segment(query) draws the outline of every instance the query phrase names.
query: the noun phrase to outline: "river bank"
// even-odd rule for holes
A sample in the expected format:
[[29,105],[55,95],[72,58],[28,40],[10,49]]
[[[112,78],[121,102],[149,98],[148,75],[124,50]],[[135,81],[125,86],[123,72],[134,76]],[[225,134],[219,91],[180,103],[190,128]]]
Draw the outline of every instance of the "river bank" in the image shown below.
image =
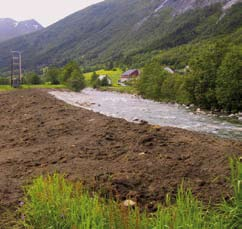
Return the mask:
[[[201,109],[200,107],[196,106],[193,104],[185,104],[174,102],[169,101],[165,100],[159,100],[155,102],[157,102],[171,104],[173,104],[181,106],[194,113],[195,114],[201,114],[216,117],[229,122],[233,123],[242,124],[242,112],[232,113],[216,110],[211,110]],[[131,86],[125,86],[127,87],[121,86],[114,86],[110,87],[104,87],[98,88],[99,91],[108,92],[115,92],[125,94],[129,94],[142,97],[143,99],[143,97],[139,95],[137,90],[135,87]]]
[[142,97],[135,95],[125,94],[114,92],[105,92],[88,88],[79,93],[64,91],[55,91],[49,92],[57,98],[75,106],[80,107],[104,114],[112,117],[123,118],[130,122],[136,122],[145,121],[153,125],[177,127],[189,130],[214,134],[221,137],[242,140],[242,124],[238,123],[232,123],[220,118],[215,114],[207,114],[199,110],[191,111],[195,107],[190,107],[169,103],[162,103],[144,99]]
[[115,198],[123,200],[129,197],[135,200],[142,207],[147,207],[151,210],[159,203],[163,202],[167,193],[171,193],[173,197],[178,187],[184,178],[185,183],[191,187],[195,196],[202,201],[216,203],[223,197],[229,196],[232,191],[230,184],[226,178],[230,176],[228,157],[235,155],[241,155],[242,143],[237,141],[223,139],[208,135],[176,128],[155,126],[144,123],[137,124],[128,122],[122,119],[108,117],[97,113],[69,105],[47,94],[47,90],[18,90],[10,92],[2,92],[0,98],[0,180],[0,215],[4,213],[6,209],[17,206],[23,196],[22,186],[41,174],[56,172],[65,174],[68,179],[74,181],[80,180],[91,189],[97,190],[104,195],[111,193]]

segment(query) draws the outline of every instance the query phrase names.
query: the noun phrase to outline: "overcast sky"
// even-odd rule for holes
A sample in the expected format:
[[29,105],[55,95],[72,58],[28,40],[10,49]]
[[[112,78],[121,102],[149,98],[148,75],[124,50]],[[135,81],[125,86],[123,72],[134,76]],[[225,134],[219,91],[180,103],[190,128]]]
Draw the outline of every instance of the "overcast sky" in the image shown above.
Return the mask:
[[11,18],[17,20],[17,21],[29,19],[35,19],[44,26],[47,26],[71,14],[92,4],[103,1],[101,0],[0,0],[1,5],[0,8],[0,18]]

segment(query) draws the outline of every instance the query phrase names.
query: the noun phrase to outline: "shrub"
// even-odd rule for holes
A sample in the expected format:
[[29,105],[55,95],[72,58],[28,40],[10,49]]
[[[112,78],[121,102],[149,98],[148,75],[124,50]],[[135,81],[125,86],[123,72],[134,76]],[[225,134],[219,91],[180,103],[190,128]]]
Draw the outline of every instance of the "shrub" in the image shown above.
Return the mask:
[[32,85],[36,85],[41,84],[41,80],[40,75],[39,77],[36,73],[32,72],[28,72],[30,73],[25,74],[23,78],[24,79],[24,83],[27,84]]
[[82,74],[80,74],[80,72],[76,70],[75,70],[71,73],[71,77],[67,80],[67,84],[68,88],[76,92],[78,92],[84,88],[85,88],[85,80]]
[[46,68],[43,75],[44,81],[53,85],[56,85],[60,84],[60,71],[61,73],[60,69],[59,69],[55,67],[49,67],[51,68]]

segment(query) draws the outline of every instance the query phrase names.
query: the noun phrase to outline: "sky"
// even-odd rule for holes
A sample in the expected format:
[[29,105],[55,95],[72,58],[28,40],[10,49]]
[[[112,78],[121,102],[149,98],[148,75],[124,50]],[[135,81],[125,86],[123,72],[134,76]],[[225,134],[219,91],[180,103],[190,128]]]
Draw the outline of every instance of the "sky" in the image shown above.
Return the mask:
[[45,27],[71,14],[88,6],[102,1],[103,0],[0,0],[1,5],[0,8],[0,18],[11,18],[20,21],[30,19],[34,19],[36,20]]

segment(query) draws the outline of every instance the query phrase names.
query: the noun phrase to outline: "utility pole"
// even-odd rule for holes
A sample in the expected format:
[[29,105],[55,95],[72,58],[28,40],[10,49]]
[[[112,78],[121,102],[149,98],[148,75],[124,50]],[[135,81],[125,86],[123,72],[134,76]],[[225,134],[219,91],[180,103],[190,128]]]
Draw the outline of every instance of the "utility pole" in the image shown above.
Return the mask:
[[21,85],[22,81],[22,56],[20,51],[11,51],[12,56],[11,67],[11,86],[14,87],[19,87]]

